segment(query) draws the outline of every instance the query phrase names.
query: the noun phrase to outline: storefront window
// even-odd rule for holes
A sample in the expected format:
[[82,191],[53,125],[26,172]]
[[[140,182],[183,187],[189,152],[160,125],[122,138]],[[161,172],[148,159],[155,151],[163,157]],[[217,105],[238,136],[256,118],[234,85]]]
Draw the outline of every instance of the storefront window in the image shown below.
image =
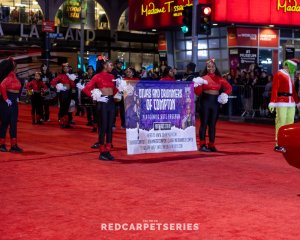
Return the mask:
[[56,14],[55,19],[55,25],[65,27],[79,28],[81,21],[80,15],[82,14],[83,20],[85,25],[85,29],[109,29],[109,21],[105,12],[103,8],[100,4],[93,0],[85,0],[81,5],[81,0],[66,0],[60,7]]
[[0,11],[0,22],[22,23],[33,24],[41,24],[43,19],[43,14],[39,5],[37,1],[27,0],[26,1],[20,0],[16,0],[12,1],[8,0],[3,0],[2,2],[1,0]]
[[128,9],[126,9],[121,16],[119,20],[118,29],[120,31],[127,31],[129,30],[128,23]]

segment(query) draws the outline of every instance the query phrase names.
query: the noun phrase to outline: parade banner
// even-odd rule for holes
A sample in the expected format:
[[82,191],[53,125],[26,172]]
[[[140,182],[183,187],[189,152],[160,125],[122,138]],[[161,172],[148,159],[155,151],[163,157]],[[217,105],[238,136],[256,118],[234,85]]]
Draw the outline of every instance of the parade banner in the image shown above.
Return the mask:
[[165,152],[169,152],[190,151],[197,150],[195,128],[194,86],[192,82],[147,81],[127,81],[126,91],[124,91],[124,96],[126,127],[127,149],[128,154],[154,153]]

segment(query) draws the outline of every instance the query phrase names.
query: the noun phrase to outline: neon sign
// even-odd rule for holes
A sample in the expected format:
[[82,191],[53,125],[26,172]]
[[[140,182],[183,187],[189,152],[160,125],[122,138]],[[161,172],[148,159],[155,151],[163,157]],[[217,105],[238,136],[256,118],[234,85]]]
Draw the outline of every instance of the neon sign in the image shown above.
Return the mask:
[[173,16],[182,16],[182,12],[185,6],[192,6],[192,0],[187,0],[187,2],[186,4],[178,5],[174,5],[174,1],[169,1],[164,3],[164,6],[157,7],[154,2],[151,2],[147,4],[142,4],[141,7],[141,15],[144,15],[145,13],[145,16],[158,14],[165,13],[169,13],[173,12]]
[[[284,2],[281,6],[281,0],[278,0],[277,5],[277,10],[283,9],[284,12],[300,12],[300,4],[299,6],[297,0],[284,0]],[[293,6],[292,4],[293,2]]]

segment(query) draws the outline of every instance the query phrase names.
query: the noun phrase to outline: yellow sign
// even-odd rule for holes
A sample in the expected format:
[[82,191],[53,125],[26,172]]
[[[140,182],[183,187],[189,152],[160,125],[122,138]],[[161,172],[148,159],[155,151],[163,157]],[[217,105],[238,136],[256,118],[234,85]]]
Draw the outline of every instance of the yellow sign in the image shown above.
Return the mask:
[[281,4],[282,0],[278,0],[277,5],[277,9],[278,11],[282,9],[283,9],[284,12],[300,12],[300,4],[299,6],[297,0],[283,0],[283,4]]
[[183,2],[187,2],[186,3],[179,5],[174,5],[174,2],[176,1],[168,1],[163,3],[163,6],[157,7],[154,2],[151,2],[147,4],[142,4],[141,9],[141,15],[144,15],[145,13],[145,16],[159,14],[168,12],[167,13],[173,12],[173,16],[182,16],[182,12],[184,8],[185,7],[194,5],[191,3],[194,1],[190,0],[183,0]]

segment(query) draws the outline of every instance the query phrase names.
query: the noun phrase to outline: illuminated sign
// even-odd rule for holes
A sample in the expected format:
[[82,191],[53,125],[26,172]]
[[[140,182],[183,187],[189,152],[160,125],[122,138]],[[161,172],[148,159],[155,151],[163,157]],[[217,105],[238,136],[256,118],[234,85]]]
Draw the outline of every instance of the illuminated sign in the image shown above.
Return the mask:
[[213,13],[212,18],[213,22],[232,23],[254,24],[265,25],[275,25],[296,26],[300,26],[300,0],[264,0],[266,1],[258,0],[214,0],[212,5]]
[[[192,6],[194,0],[129,0],[129,28],[132,29],[139,30],[165,28],[176,27],[181,26],[182,22],[182,14],[184,7]],[[207,3],[208,0],[198,0],[199,3]]]
[[284,12],[300,12],[300,6],[298,4],[297,0],[292,0],[294,1],[288,0],[284,0],[282,5],[281,2],[283,1],[279,0],[278,1],[277,6],[277,10],[279,10],[283,9]]

